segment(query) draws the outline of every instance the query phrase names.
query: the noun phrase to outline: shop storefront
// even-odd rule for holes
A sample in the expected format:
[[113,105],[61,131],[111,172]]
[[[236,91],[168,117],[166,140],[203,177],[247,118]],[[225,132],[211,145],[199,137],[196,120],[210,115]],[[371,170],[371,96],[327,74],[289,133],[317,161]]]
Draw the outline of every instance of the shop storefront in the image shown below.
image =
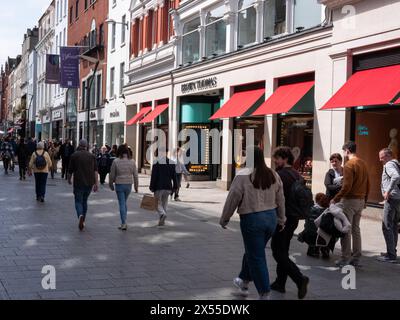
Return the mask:
[[126,106],[121,103],[119,104],[115,104],[111,106],[107,106],[105,112],[105,144],[110,146],[115,145],[120,145],[125,143],[125,133],[126,111]]
[[[194,179],[203,180],[209,180],[214,181],[220,178],[221,173],[220,169],[221,165],[211,162],[214,157],[213,152],[219,152],[218,157],[221,158],[221,147],[216,151],[213,144],[214,142],[210,135],[210,131],[214,129],[220,130],[220,125],[219,121],[210,120],[211,116],[220,108],[221,102],[223,95],[223,91],[219,90],[199,95],[182,97],[180,100],[180,130],[187,139],[186,141],[180,141],[180,146],[190,141],[188,130],[194,130],[197,135],[197,140],[198,146],[197,150],[198,158],[197,163],[188,163],[188,169]],[[190,150],[188,150],[187,156],[190,157]],[[202,132],[205,133],[203,137]]]
[[[141,145],[141,167],[145,169],[150,169],[151,166],[150,161],[148,158],[147,152],[153,142],[150,138],[150,141],[148,138],[149,132],[153,129],[152,125],[154,121],[154,129],[158,129],[163,131],[165,139],[165,141],[159,141],[159,143],[164,144],[164,146],[168,151],[169,143],[169,115],[168,111],[169,107],[168,99],[164,99],[155,101],[155,105],[154,109],[145,116],[138,122],[141,126],[141,134],[142,138]],[[150,102],[141,104],[141,110],[149,110],[146,108],[150,108],[152,104]]]
[[43,117],[42,130],[41,140],[49,140],[51,137],[51,126],[50,117],[47,115]]
[[[90,111],[89,116],[90,121],[89,122],[89,144],[91,147],[95,145],[99,147],[103,146],[104,142],[104,116],[103,118],[104,112],[104,108],[99,109],[95,109]],[[79,139],[86,139],[87,133],[87,112],[82,112],[78,114],[79,128]]]
[[59,141],[61,141],[63,137],[64,117],[64,108],[60,109],[54,110],[52,112],[52,131],[51,129],[52,135],[52,140]]
[[378,154],[381,149],[386,148],[392,149],[395,159],[400,159],[399,149],[400,129],[400,106],[394,107],[385,106],[376,108],[372,107],[359,110],[354,110],[353,117],[355,125],[354,132],[354,141],[356,142],[358,150],[358,156],[367,162],[369,171],[369,177],[371,181],[371,189],[369,197],[369,201],[376,204],[382,201],[382,196],[380,186],[382,171],[382,165],[379,160]]
[[344,108],[349,109],[351,122],[351,139],[357,143],[357,155],[366,162],[369,170],[370,186],[369,203],[373,205],[379,205],[383,200],[380,187],[381,183],[382,167],[378,155],[380,150],[384,148],[391,148],[395,158],[399,160],[400,114],[400,47],[387,51],[382,51],[353,57],[353,74],[337,93],[328,101],[322,109],[335,111]]
[[295,159],[294,163],[294,167],[304,178],[308,187],[312,187],[313,150],[314,132],[315,91],[314,73],[302,75],[277,79],[277,87],[274,92],[253,115],[273,115],[277,117],[276,138],[277,136],[276,146],[285,146],[291,148]]
[[75,89],[68,89],[67,92],[66,108],[65,125],[65,139],[69,139],[75,143],[77,142],[77,90]]

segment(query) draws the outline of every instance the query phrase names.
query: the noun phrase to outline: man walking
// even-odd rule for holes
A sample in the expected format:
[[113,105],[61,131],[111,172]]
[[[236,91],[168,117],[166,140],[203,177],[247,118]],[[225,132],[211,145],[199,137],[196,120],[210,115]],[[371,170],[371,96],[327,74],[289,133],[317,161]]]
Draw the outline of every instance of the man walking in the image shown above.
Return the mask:
[[393,158],[393,153],[391,149],[386,148],[379,151],[379,158],[383,165],[382,181],[381,186],[382,194],[385,201],[384,204],[384,210],[382,228],[387,250],[378,259],[379,261],[386,262],[397,262],[397,251],[396,249],[398,241],[398,228],[397,224],[400,216],[400,191],[399,187],[400,183],[400,166],[399,161]]
[[154,193],[155,197],[158,201],[158,206],[157,211],[159,215],[159,226],[164,226],[167,215],[167,211],[168,199],[170,195],[176,191],[178,185],[177,180],[175,164],[171,160],[166,157],[166,151],[163,147],[158,150],[158,158],[152,168],[151,180],[150,185],[150,191]]
[[355,143],[351,141],[343,145],[344,158],[348,160],[344,167],[342,188],[332,201],[332,203],[342,202],[343,206],[343,211],[352,226],[352,232],[345,235],[341,240],[341,247],[342,255],[340,260],[336,261],[336,266],[341,267],[350,264],[356,267],[360,266],[360,261],[362,254],[362,248],[360,226],[361,214],[366,205],[370,188],[370,184],[368,174],[368,170],[365,162],[356,156],[357,147]]
[[73,191],[75,199],[75,207],[79,222],[79,230],[83,230],[85,226],[86,216],[88,208],[87,202],[92,190],[97,193],[98,187],[98,172],[96,159],[94,155],[88,151],[88,144],[86,140],[80,140],[78,150],[70,157],[69,166],[68,183],[72,185],[72,177],[73,179]]
[[37,201],[44,203],[45,199],[46,189],[48,174],[52,167],[52,163],[50,158],[44,147],[44,142],[37,143],[37,149],[32,155],[29,164],[29,175],[34,174],[35,182],[36,197]]
[[293,195],[293,186],[296,181],[301,181],[302,178],[298,172],[292,167],[294,162],[294,157],[290,148],[286,147],[280,147],[275,151],[273,156],[276,166],[276,170],[282,181],[284,190],[285,200],[286,224],[282,227],[278,227],[272,238],[271,245],[273,256],[277,263],[277,277],[274,283],[271,284],[271,289],[285,294],[285,289],[287,278],[290,277],[296,285],[298,289],[298,298],[302,299],[306,296],[309,280],[309,278],[303,275],[295,263],[289,258],[290,242],[299,223],[299,215],[295,203],[295,195]]
[[60,147],[60,153],[62,161],[62,179],[68,179],[68,170],[70,159],[75,150],[71,143],[69,139],[67,139],[64,144]]

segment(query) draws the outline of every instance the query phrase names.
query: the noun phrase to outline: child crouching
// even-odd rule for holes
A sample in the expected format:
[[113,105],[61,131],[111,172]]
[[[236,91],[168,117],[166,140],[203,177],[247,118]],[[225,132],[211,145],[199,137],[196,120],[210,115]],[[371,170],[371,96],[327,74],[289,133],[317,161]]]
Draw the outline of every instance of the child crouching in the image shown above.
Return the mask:
[[326,195],[322,193],[318,193],[315,198],[315,205],[311,208],[309,216],[305,220],[304,230],[299,234],[298,239],[300,242],[304,242],[308,244],[307,255],[313,257],[319,257],[321,253],[323,259],[329,259],[329,249],[324,247],[316,247],[317,232],[317,228],[314,222],[329,206],[330,199]]

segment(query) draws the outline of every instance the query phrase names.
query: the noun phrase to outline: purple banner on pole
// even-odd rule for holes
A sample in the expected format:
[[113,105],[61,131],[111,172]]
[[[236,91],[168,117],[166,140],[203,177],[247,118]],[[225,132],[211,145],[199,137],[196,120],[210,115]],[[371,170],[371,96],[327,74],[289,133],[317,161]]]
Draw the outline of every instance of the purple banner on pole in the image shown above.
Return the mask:
[[46,54],[46,72],[45,83],[48,84],[59,84],[60,82],[60,72],[59,55],[50,54]]
[[79,73],[79,62],[80,48],[76,47],[60,47],[61,65],[61,88],[80,88]]

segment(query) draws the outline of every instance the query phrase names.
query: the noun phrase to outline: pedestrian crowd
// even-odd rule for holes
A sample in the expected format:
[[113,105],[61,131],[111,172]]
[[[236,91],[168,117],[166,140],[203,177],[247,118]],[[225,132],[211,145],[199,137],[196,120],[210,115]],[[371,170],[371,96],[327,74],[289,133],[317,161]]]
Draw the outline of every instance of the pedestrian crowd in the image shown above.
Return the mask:
[[[253,281],[261,299],[268,299],[272,290],[285,294],[288,277],[294,282],[298,289],[298,298],[302,300],[306,296],[310,279],[303,274],[289,255],[291,241],[300,221],[304,220],[304,229],[298,236],[299,241],[308,244],[307,255],[311,257],[329,259],[338,240],[341,246],[341,258],[334,263],[339,267],[350,265],[361,268],[362,247],[360,224],[362,213],[366,206],[370,189],[367,164],[358,157],[356,144],[350,141],[343,146],[343,156],[337,152],[330,157],[331,168],[326,174],[324,183],[326,190],[313,196],[299,172],[293,166],[295,158],[290,147],[278,147],[273,154],[275,170],[266,165],[263,149],[253,146],[247,148],[246,156],[253,159],[253,165],[240,170],[234,178],[221,215],[220,224],[225,230],[236,211],[240,217],[240,227],[244,244],[244,251],[241,270],[233,283],[242,296],[248,296],[249,283]],[[45,202],[47,180],[49,173],[54,180],[61,159],[61,178],[66,180],[72,185],[79,230],[84,230],[88,211],[88,200],[92,192],[98,192],[99,184],[104,185],[108,177],[109,188],[117,195],[121,223],[118,228],[123,231],[127,230],[128,200],[132,191],[139,193],[138,169],[133,157],[133,151],[127,144],[89,148],[87,140],[81,140],[76,149],[69,139],[62,143],[50,141],[37,142],[33,139],[15,141],[12,137],[6,137],[1,141],[0,155],[3,162],[5,175],[18,164],[20,180],[25,180],[27,175],[34,175],[37,202]],[[185,163],[185,149],[176,148],[169,157],[166,149],[160,147],[152,168],[149,190],[153,192],[159,227],[164,226],[168,215],[168,198],[180,201],[180,191],[183,179],[189,189],[189,172]],[[384,262],[397,262],[398,223],[400,218],[400,164],[389,148],[379,151],[379,158],[383,166],[381,189],[384,201],[382,229],[387,249],[377,260]],[[265,249],[270,239],[272,255],[276,262],[276,278],[271,284]]]
[[[246,168],[239,172],[234,179],[227,198],[220,221],[221,227],[226,228],[233,214],[237,211],[240,216],[240,225],[244,246],[244,253],[241,271],[233,281],[242,296],[247,296],[250,281],[254,283],[261,299],[269,299],[271,290],[285,294],[287,278],[290,278],[297,286],[299,300],[306,296],[310,279],[302,274],[299,268],[289,257],[290,243],[301,219],[305,220],[304,229],[298,236],[298,240],[308,245],[307,256],[328,259],[336,244],[340,239],[341,251],[341,258],[335,262],[336,267],[352,266],[361,268],[362,247],[360,227],[362,212],[366,207],[370,188],[367,164],[357,156],[357,145],[353,142],[347,142],[342,149],[346,162],[343,167],[343,158],[338,152],[329,157],[332,168],[326,173],[325,182],[326,189],[324,193],[318,193],[313,201],[311,192],[307,192],[304,179],[293,167],[294,157],[289,147],[278,147],[273,154],[276,171],[267,167],[262,150],[257,147],[248,147],[246,155],[252,157],[254,161],[252,168]],[[377,259],[383,262],[397,262],[398,227],[400,216],[400,165],[390,149],[386,148],[379,151],[379,158],[383,166],[381,189],[384,202],[382,230],[387,249]],[[267,264],[265,248],[270,239],[272,254],[276,262],[276,279],[271,284]]]

